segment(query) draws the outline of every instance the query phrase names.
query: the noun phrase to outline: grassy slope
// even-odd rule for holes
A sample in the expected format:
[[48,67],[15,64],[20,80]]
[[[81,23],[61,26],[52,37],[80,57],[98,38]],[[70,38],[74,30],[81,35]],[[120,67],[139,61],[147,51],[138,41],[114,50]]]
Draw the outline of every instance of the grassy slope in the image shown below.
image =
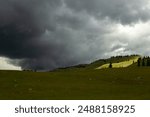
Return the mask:
[[28,72],[6,71],[0,71],[0,99],[150,99],[150,79],[149,74],[150,68],[146,67],[139,67],[141,68],[136,67],[136,64],[133,65],[127,68],[113,69],[102,69],[100,70],[88,69],[93,67],[90,66],[87,70],[87,68],[83,69],[68,69],[60,70],[53,72],[38,73],[34,72]]
[[131,59],[135,59],[133,58],[138,57],[140,56],[125,56],[123,57],[115,57],[107,59],[101,59],[94,62],[86,66],[86,69],[94,69],[101,66],[102,65],[107,64],[111,63],[109,62],[116,63],[126,61],[127,61]]
[[[119,68],[124,67],[128,67],[134,63],[134,62],[138,62],[137,61],[139,57],[140,56],[136,56],[131,58],[130,56],[130,59],[120,62],[115,63],[117,62],[112,63],[113,68]],[[95,69],[98,69],[109,68],[110,63],[106,63],[106,64],[100,66]]]

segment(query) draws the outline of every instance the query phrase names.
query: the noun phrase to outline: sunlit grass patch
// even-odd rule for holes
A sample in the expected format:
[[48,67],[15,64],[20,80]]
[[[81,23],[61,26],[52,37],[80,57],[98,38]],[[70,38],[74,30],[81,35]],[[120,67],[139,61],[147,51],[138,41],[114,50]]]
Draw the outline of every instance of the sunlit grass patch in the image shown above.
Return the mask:
[[[112,63],[112,67],[115,68],[128,67],[134,63],[137,62],[137,61],[139,57],[137,57],[139,56],[135,57],[131,59],[121,62],[116,63]],[[109,68],[110,63],[106,63],[108,64],[105,64],[95,69],[100,69]]]

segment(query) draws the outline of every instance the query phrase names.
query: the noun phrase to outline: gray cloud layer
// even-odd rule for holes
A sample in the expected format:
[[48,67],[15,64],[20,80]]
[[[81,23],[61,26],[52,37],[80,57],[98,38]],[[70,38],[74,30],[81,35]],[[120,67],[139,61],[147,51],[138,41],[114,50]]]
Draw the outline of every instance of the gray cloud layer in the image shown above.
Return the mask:
[[67,5],[72,9],[78,12],[82,11],[86,11],[89,14],[97,18],[106,18],[106,17],[110,18],[110,19],[118,22],[118,21],[122,23],[127,24],[135,22],[139,20],[149,20],[149,16],[150,14],[146,7],[144,6],[148,4],[148,0],[66,0]]
[[[141,22],[149,22],[150,15],[149,11],[148,0],[82,0],[0,0],[0,56],[4,56],[12,59],[11,63],[20,65],[24,69],[40,69],[38,70],[47,69],[51,69],[59,67],[72,65],[80,63],[84,63],[100,58],[117,54],[127,54],[139,52],[140,53],[149,54],[146,48],[149,46],[144,46],[145,43],[149,42],[149,33],[141,32],[139,36],[131,36],[130,32],[126,34],[126,31],[120,32],[119,27],[130,26],[133,28]],[[142,44],[138,42],[139,38],[143,38]],[[137,45],[138,46],[143,49],[137,49]]]

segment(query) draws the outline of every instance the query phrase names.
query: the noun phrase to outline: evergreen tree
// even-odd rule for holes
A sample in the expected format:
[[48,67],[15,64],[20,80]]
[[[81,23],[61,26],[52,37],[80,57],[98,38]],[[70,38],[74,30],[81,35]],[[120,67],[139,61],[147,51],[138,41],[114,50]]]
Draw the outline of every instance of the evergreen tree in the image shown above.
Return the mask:
[[150,66],[150,59],[147,59],[147,66]]
[[138,66],[140,66],[141,60],[141,58],[139,58],[138,61]]
[[109,67],[110,68],[112,68],[112,62],[110,62]]
[[143,57],[142,62],[142,66],[145,66],[145,59]]

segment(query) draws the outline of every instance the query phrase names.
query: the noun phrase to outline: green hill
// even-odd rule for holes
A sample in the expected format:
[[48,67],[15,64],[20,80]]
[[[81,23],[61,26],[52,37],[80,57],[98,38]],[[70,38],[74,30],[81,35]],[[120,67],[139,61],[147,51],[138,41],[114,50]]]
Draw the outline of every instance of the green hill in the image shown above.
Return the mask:
[[[138,58],[141,56],[137,55],[132,55],[130,56],[117,56],[106,59],[101,59],[93,62],[89,64],[82,64],[74,66],[67,67],[63,68],[56,69],[56,71],[59,70],[67,70],[65,69],[70,70],[76,70],[74,69],[78,70],[82,70],[80,69],[85,70],[92,70],[104,65],[107,65],[105,66],[109,65],[110,62],[115,63],[121,63],[121,64],[125,62],[125,64],[128,63],[130,64],[126,67],[133,66],[133,63],[135,67],[135,63],[136,64]],[[134,60],[134,63],[133,62]]]
[[150,67],[137,67],[137,62],[128,67],[122,68],[100,69],[94,69],[100,66],[106,64],[110,62],[117,63],[129,60],[136,56],[127,56],[123,57],[119,57],[114,57],[107,59],[99,60],[90,64],[86,65],[80,65],[72,67],[67,68],[59,69],[49,72],[43,72],[21,71],[0,71],[0,99],[57,99],[120,99],[118,100],[125,99],[150,99],[150,75],[149,70],[150,72]]
[[[111,61],[111,65],[113,65],[110,67],[115,68],[121,68],[128,67],[137,62],[140,57],[138,56],[133,56],[135,57],[131,57],[126,60],[118,62],[114,62],[112,63]],[[107,64],[104,64],[96,68],[96,69],[100,69],[109,68],[110,63],[105,63]]]

